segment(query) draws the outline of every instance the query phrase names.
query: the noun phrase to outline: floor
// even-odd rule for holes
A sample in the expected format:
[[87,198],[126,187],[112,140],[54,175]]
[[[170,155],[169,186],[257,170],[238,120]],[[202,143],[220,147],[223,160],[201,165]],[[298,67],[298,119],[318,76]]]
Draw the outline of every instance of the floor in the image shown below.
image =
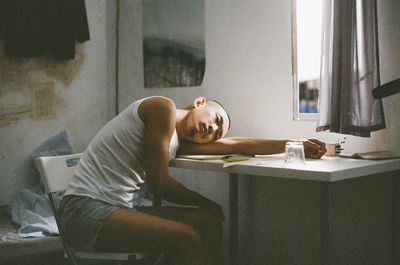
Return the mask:
[[[64,252],[55,252],[57,253],[52,253],[45,257],[41,256],[29,256],[9,261],[4,263],[2,261],[1,265],[72,265],[68,260],[64,258]],[[124,262],[108,261],[80,261],[78,265],[150,265],[154,264],[154,260],[148,259],[149,260],[137,261],[128,261]],[[162,265],[174,265],[167,261]]]

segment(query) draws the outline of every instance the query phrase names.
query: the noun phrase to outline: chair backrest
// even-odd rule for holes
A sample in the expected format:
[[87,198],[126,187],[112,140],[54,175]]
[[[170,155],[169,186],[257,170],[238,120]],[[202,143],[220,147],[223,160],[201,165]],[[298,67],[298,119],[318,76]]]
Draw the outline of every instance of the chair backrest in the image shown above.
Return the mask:
[[74,265],[78,265],[77,260],[73,251],[69,245],[64,239],[63,232],[62,233],[60,218],[58,212],[58,205],[57,205],[55,193],[60,191],[64,191],[67,187],[73,176],[75,167],[77,166],[79,160],[82,155],[81,152],[77,154],[66,155],[60,156],[40,157],[35,160],[35,164],[38,169],[40,173],[41,179],[44,185],[45,190],[49,197],[50,206],[51,206],[54,214],[61,238],[61,240],[67,255],[70,261]]
[[[40,157],[35,160],[35,164],[39,171],[41,176],[41,179],[45,187],[46,192],[49,197],[50,207],[51,205],[59,230],[62,243],[69,260],[73,265],[77,265],[79,259],[128,261],[132,259],[136,260],[144,255],[140,253],[91,253],[75,251],[71,248],[64,238],[63,231],[61,228],[60,218],[58,212],[58,206],[56,200],[56,193],[60,191],[64,191],[73,177],[74,171],[82,154],[81,152],[76,154],[46,157]],[[165,255],[160,255],[155,262],[155,264],[162,264]]]
[[61,156],[41,157],[36,159],[35,163],[40,173],[42,182],[43,182],[45,187],[46,193],[51,193],[65,190],[67,187],[73,176],[73,173],[79,159],[83,155],[80,153],[76,154],[66,155]]

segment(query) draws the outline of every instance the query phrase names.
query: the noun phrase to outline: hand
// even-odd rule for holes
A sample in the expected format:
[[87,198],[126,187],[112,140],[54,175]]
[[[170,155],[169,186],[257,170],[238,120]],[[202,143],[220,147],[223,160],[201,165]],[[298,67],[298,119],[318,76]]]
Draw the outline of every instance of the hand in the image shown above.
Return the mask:
[[327,150],[324,143],[316,139],[306,139],[308,140],[303,140],[304,150],[306,158],[319,159],[325,154]]
[[219,221],[222,222],[224,222],[224,216],[223,211],[221,206],[214,202],[210,201],[206,206],[205,204],[202,208],[206,210],[208,212]]

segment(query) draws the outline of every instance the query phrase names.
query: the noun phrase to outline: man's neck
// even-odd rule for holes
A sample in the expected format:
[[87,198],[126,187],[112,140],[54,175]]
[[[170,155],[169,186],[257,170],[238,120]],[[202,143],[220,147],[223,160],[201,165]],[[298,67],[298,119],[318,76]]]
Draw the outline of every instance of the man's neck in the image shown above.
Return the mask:
[[190,110],[182,109],[176,109],[176,128],[178,135],[180,135],[184,134],[184,127],[185,119],[189,111]]

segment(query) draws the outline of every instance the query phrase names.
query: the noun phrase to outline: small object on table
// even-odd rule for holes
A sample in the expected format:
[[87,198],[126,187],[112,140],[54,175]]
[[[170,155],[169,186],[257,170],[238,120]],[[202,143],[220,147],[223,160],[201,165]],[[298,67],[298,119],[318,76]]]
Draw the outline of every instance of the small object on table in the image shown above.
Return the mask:
[[304,146],[302,142],[287,142],[285,146],[285,157],[284,159],[285,163],[295,164],[299,163],[300,164],[305,164],[305,159]]
[[227,155],[220,159],[226,162],[235,162],[247,160],[249,159],[249,156],[237,155]]
[[338,156],[341,152],[344,149],[342,149],[340,144],[338,143],[326,143],[325,146],[327,150],[325,154],[327,156]]

